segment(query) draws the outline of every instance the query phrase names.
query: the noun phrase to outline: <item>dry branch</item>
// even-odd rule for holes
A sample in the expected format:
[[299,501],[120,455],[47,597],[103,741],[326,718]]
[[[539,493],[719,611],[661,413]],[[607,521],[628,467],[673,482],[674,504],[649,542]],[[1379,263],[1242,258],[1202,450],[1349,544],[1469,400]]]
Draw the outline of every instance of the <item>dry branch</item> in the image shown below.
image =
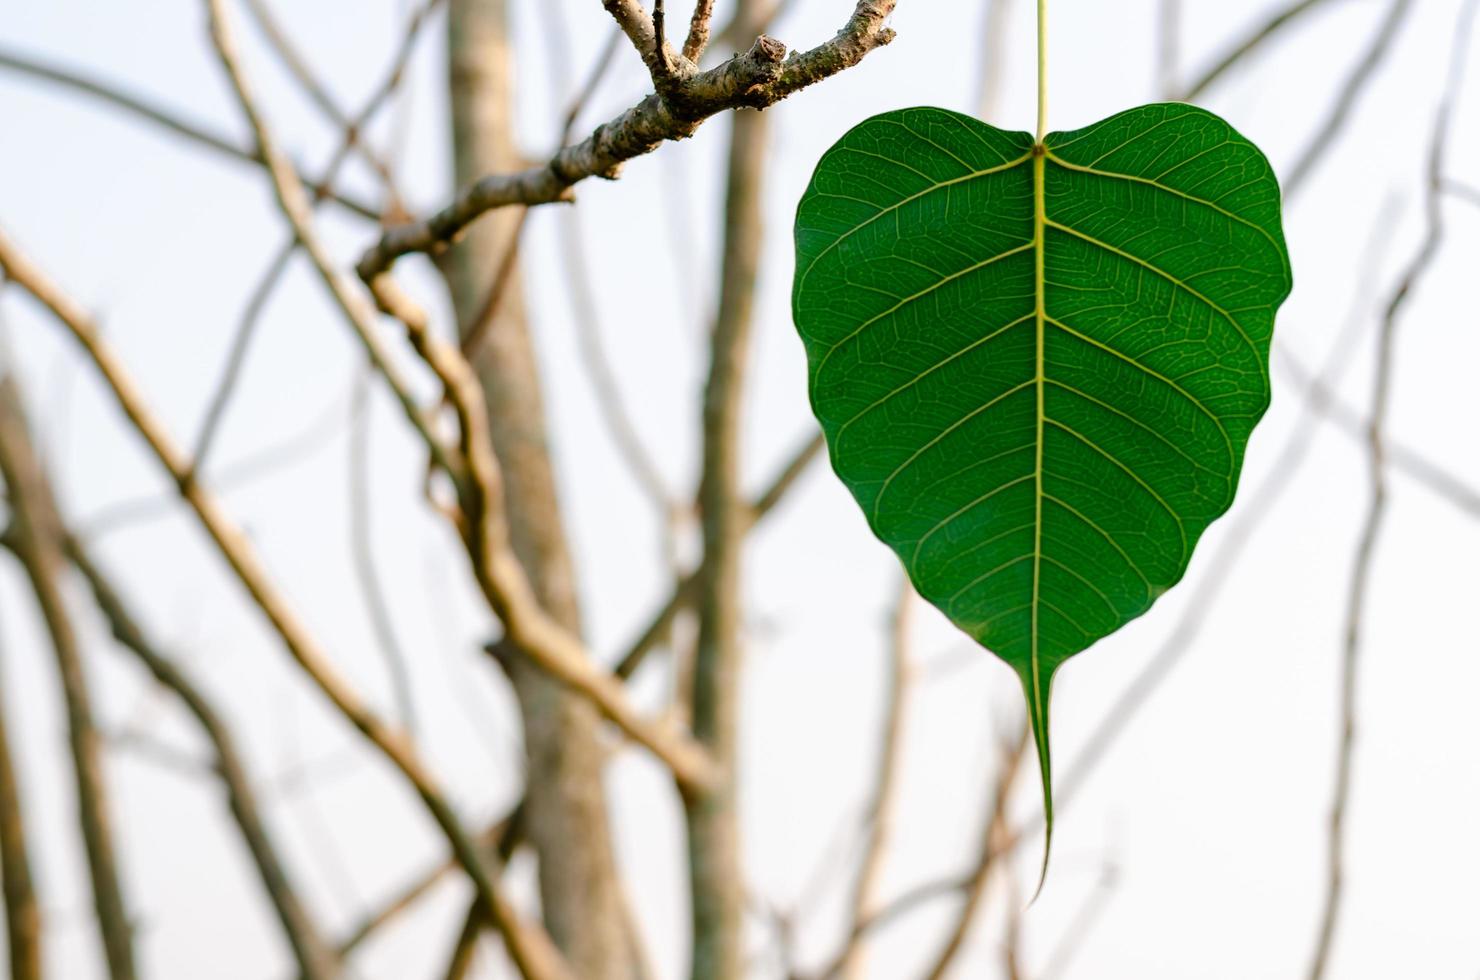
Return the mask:
[[94,909],[111,980],[133,980],[137,975],[131,916],[123,893],[114,840],[110,796],[104,773],[102,740],[94,716],[81,644],[64,596],[62,579],[65,570],[60,519],[51,505],[52,494],[25,425],[19,390],[13,378],[0,378],[0,473],[4,479],[13,522],[3,544],[16,556],[28,577],[50,637],[66,712],[80,828],[92,887]]
[[[253,149],[241,147],[229,138],[215,133],[143,98],[125,92],[117,85],[49,64],[15,52],[0,50],[0,68],[52,83],[95,98],[184,138],[195,144],[240,161],[259,165],[265,162],[263,156]],[[381,218],[381,209],[300,176],[317,197],[329,199],[364,218],[378,222]]]
[[514,960],[536,977],[564,977],[557,954],[541,930],[522,924],[498,888],[496,869],[489,868],[431,775],[411,751],[401,733],[390,728],[367,708],[332,665],[326,654],[267,573],[248,537],[231,521],[215,496],[193,477],[193,466],[146,404],[139,389],[88,315],[37,269],[4,234],[0,232],[0,266],[10,279],[40,302],[68,330],[92,362],[130,422],[172,480],[227,563],[307,677],[331,703],[403,775],[427,807],[477,888],[500,916],[500,925]]
[[[0,703],[0,871],[3,875],[3,890],[6,918],[6,932],[12,980],[42,980],[43,950],[41,913],[34,885],[25,815],[7,727],[7,706]],[[0,694],[7,689],[0,683]]]
[[336,961],[290,879],[284,861],[264,819],[243,757],[224,717],[200,688],[149,640],[120,593],[78,539],[69,533],[63,543],[69,558],[87,582],[118,643],[133,654],[158,683],[172,692],[196,721],[215,751],[214,768],[225,786],[230,810],[292,949],[303,980],[325,980],[339,975]]
[[1425,193],[1425,234],[1384,309],[1378,340],[1367,427],[1369,500],[1352,567],[1344,628],[1335,788],[1330,810],[1326,886],[1314,953],[1308,975],[1311,980],[1322,980],[1328,968],[1344,892],[1345,866],[1345,827],[1353,773],[1359,675],[1374,558],[1387,513],[1388,479],[1386,460],[1386,429],[1394,382],[1397,329],[1417,288],[1429,272],[1442,247],[1445,235],[1443,180],[1452,111],[1459,94],[1465,53],[1477,8],[1477,0],[1465,0],[1455,29],[1447,84],[1437,110],[1427,162]]
[[[389,229],[356,266],[362,279],[371,283],[386,272],[397,259],[412,252],[435,252],[455,239],[468,225],[489,210],[514,204],[531,206],[571,199],[571,186],[594,175],[614,179],[625,161],[650,152],[666,141],[690,137],[705,119],[722,111],[746,107],[763,109],[807,86],[854,65],[893,38],[893,31],[883,26],[896,0],[860,0],[851,18],[833,39],[809,51],[789,54],[782,42],[763,36],[746,52],[711,70],[696,73],[664,96],[653,94],[596,130],[584,142],[560,150],[547,164],[518,173],[490,175],[460,190],[453,202],[426,220]],[[634,0],[605,0],[638,50],[652,49],[651,21]]]

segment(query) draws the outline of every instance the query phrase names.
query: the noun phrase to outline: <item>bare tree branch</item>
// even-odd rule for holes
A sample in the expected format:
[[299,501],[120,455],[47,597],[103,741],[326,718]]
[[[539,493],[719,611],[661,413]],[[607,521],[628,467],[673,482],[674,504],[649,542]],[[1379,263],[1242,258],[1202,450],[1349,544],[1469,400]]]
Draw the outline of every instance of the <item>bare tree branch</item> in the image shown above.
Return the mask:
[[266,573],[248,537],[230,520],[216,498],[192,477],[193,467],[144,402],[139,389],[85,312],[40,273],[4,234],[0,232],[0,264],[10,279],[37,299],[70,332],[97,369],[135,430],[141,435],[251,597],[303,671],[329,702],[397,768],[418,794],[447,838],[481,895],[485,895],[499,917],[499,925],[515,961],[532,977],[566,977],[554,947],[539,928],[522,924],[496,885],[496,871],[489,869],[449,803],[402,736],[372,714],[331,665],[331,661]]
[[1002,76],[1006,60],[1003,56],[1007,39],[1007,30],[1014,0],[987,0],[983,16],[982,40],[982,52],[977,59],[979,76],[976,82],[973,103],[977,117],[985,120],[993,116],[999,107]]
[[264,820],[243,759],[225,719],[200,689],[148,639],[122,597],[75,535],[68,533],[63,543],[69,558],[86,580],[118,643],[133,654],[158,683],[172,692],[195,719],[215,751],[214,769],[226,787],[229,807],[292,950],[303,980],[327,980],[338,975],[337,963],[289,877],[286,866]]
[[228,352],[226,364],[203,418],[191,456],[196,467],[203,467],[245,365],[248,352],[267,302],[286,271],[299,243],[295,237],[278,251],[254,289],[240,318]]
[[600,409],[599,414],[618,453],[635,481],[665,523],[673,519],[679,507],[654,458],[648,451],[628,411],[626,401],[604,345],[597,303],[592,293],[591,276],[578,209],[571,209],[562,215],[559,228],[565,259],[566,282],[576,328],[581,361]]
[[1303,16],[1326,4],[1328,0],[1294,0],[1282,7],[1230,47],[1208,68],[1176,96],[1177,100],[1194,102],[1233,69],[1284,33],[1286,29],[1298,24]]
[[689,31],[682,50],[683,56],[697,65],[709,43],[711,22],[713,10],[713,0],[696,0],[690,23]]
[[1283,190],[1287,198],[1295,194],[1333,145],[1376,72],[1394,45],[1405,21],[1412,8],[1412,0],[1393,0],[1385,17],[1373,34],[1368,47],[1344,82],[1324,122],[1312,135],[1306,147],[1289,170],[1282,184]]
[[1114,861],[1106,860],[1091,890],[1062,932],[1059,942],[1053,949],[1044,967],[1038,976],[1038,980],[1057,980],[1064,975],[1075,954],[1084,947],[1087,937],[1105,910],[1119,882],[1119,871]]
[[[12,980],[43,980],[43,934],[40,908],[34,885],[25,815],[7,726],[8,708],[0,703],[0,871],[3,875],[3,889],[6,917],[6,934]],[[6,685],[0,683],[0,695],[9,690]],[[0,533],[0,540],[7,538],[9,533]]]
[[1344,632],[1335,788],[1330,809],[1327,878],[1322,913],[1309,974],[1310,980],[1321,980],[1327,972],[1344,894],[1345,864],[1345,826],[1351,790],[1357,720],[1357,692],[1372,567],[1387,512],[1388,478],[1385,460],[1387,417],[1392,395],[1397,330],[1411,298],[1429,272],[1443,244],[1445,228],[1442,185],[1452,110],[1460,89],[1467,46],[1479,2],[1466,0],[1455,28],[1447,84],[1436,115],[1428,160],[1425,194],[1426,232],[1385,308],[1379,336],[1368,420],[1369,506],[1361,530],[1352,569]]
[[[867,811],[867,838],[854,886],[851,905],[854,927],[866,919],[873,908],[892,833],[893,814],[899,778],[906,702],[912,674],[910,632],[915,592],[907,576],[902,572],[891,623],[888,648],[889,668],[885,685],[886,697],[874,789]],[[849,980],[863,976],[865,944],[861,941],[850,945],[840,973]]]
[[[710,363],[703,396],[701,469],[697,497],[704,554],[695,585],[698,625],[689,702],[694,734],[709,751],[722,777],[711,792],[686,799],[692,933],[691,980],[740,980],[745,970],[744,933],[745,883],[740,858],[740,830],[737,804],[740,695],[744,647],[742,601],[742,553],[752,520],[741,490],[741,426],[764,230],[763,199],[770,118],[754,110],[733,113],[727,158],[720,287],[710,345]],[[750,33],[761,10],[759,0],[740,0],[735,15]]]
[[359,128],[333,96],[276,18],[266,0],[243,0],[247,12],[280,61],[314,105],[326,118],[346,133],[346,140],[388,189],[394,186],[394,179],[387,164],[367,145]]
[[[893,9],[896,0],[860,0],[851,18],[834,39],[806,52],[788,55],[782,43],[763,36],[746,54],[738,55],[716,68],[693,75],[667,96],[652,95],[601,127],[581,143],[562,149],[545,165],[514,174],[493,174],[461,189],[452,203],[426,220],[389,229],[356,267],[362,279],[370,283],[385,273],[398,258],[412,252],[435,252],[453,240],[462,230],[487,211],[517,203],[530,206],[571,200],[573,184],[592,176],[615,178],[625,161],[650,152],[666,141],[691,136],[706,118],[726,110],[744,107],[765,108],[805,87],[857,64],[870,52],[892,40],[893,32],[882,25]],[[617,18],[630,37],[647,37],[635,13]],[[608,5],[642,11],[634,0],[603,0]]]
[[1157,31],[1157,59],[1155,87],[1159,98],[1175,99],[1178,88],[1180,72],[1181,24],[1181,0],[1158,0]]
[[66,561],[61,549],[60,519],[48,504],[53,498],[25,427],[18,387],[12,377],[0,378],[0,473],[5,480],[13,525],[3,544],[16,556],[27,575],[50,636],[66,710],[80,827],[92,886],[94,908],[111,980],[133,980],[137,976],[131,916],[122,889],[113,833],[110,796],[105,777],[101,739],[94,718],[88,679],[80,644],[61,586]]
[[[280,206],[306,252],[380,373],[384,376],[441,469],[453,475],[464,505],[466,523],[463,531],[479,585],[516,646],[554,676],[588,697],[611,721],[665,762],[683,785],[693,789],[709,779],[707,759],[683,734],[643,718],[626,698],[620,683],[594,666],[586,657],[581,641],[547,615],[536,600],[527,577],[510,544],[507,523],[503,517],[502,482],[489,438],[482,391],[472,368],[456,348],[433,336],[423,314],[386,276],[372,283],[377,305],[404,324],[413,349],[437,376],[457,415],[461,436],[460,457],[456,462],[430,428],[429,422],[396,374],[380,342],[373,311],[337,270],[314,230],[308,203],[295,173],[285,165],[245,83],[234,46],[220,15],[220,0],[207,0],[212,13],[213,37],[218,54],[259,142]],[[480,895],[495,911],[498,905],[480,889]]]
[[[627,647],[613,673],[624,680],[634,675],[652,649],[662,642],[678,613],[695,602],[699,574],[697,570],[679,579],[667,601],[654,614],[643,629]],[[796,450],[761,494],[749,506],[749,520],[752,527],[771,513],[826,446],[820,430]]]
[[[36,60],[12,51],[0,50],[0,68],[53,83],[98,99],[135,116],[155,124],[191,142],[240,161],[259,165],[266,162],[260,152],[240,146],[229,138],[212,132],[142,98],[122,91],[118,86]],[[300,177],[317,197],[329,199],[364,218],[377,222],[382,218],[380,209],[319,183]]]
[[350,524],[349,532],[355,573],[375,640],[385,662],[397,708],[398,721],[415,741],[419,730],[410,670],[410,660],[399,639],[390,612],[390,598],[382,583],[375,560],[370,496],[371,478],[370,468],[369,379],[366,375],[357,385],[352,412],[349,469],[348,511]]
[[964,886],[965,899],[945,944],[925,976],[930,980],[943,980],[964,947],[968,934],[973,926],[998,856],[1005,853],[1012,836],[1007,821],[1006,809],[1014,782],[1029,744],[1028,727],[1025,722],[1019,726],[1016,735],[1003,740],[977,865]]

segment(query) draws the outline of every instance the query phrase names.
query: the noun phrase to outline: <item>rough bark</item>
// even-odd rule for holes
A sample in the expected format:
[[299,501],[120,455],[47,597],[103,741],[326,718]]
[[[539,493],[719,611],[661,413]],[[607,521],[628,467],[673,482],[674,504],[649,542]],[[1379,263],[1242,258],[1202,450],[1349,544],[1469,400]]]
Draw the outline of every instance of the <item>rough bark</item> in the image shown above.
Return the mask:
[[61,580],[66,565],[56,513],[45,505],[52,497],[18,413],[19,397],[14,381],[0,378],[0,471],[7,487],[13,522],[6,542],[25,570],[50,636],[65,703],[76,788],[79,821],[89,869],[96,916],[110,975],[115,980],[134,980],[136,974],[132,927],[120,882],[113,836],[110,802],[104,774],[102,743],[94,719],[81,646],[64,599]]
[[[743,923],[744,891],[736,802],[737,780],[736,764],[742,647],[742,546],[750,522],[750,508],[741,493],[740,434],[744,381],[750,348],[755,290],[763,240],[762,187],[770,120],[757,110],[740,110],[734,113],[729,143],[720,296],[711,339],[711,363],[704,396],[704,448],[699,500],[703,528],[704,560],[698,583],[699,634],[694,666],[692,704],[694,735],[709,751],[721,774],[716,789],[689,797],[687,808],[693,937],[692,980],[739,980],[745,972]],[[754,0],[742,0],[737,17],[755,18],[761,15]]]
[[[636,957],[612,852],[598,736],[598,717],[588,701],[571,692],[527,660],[515,656],[506,663],[521,706],[528,763],[528,838],[538,855],[542,904],[548,929],[581,978],[621,980],[632,976]],[[482,335],[475,363],[486,394],[491,437],[504,470],[506,501],[513,544],[545,609],[572,633],[580,630],[579,606],[549,451],[542,392],[517,271],[507,279],[497,303],[488,302],[502,258],[511,246],[520,214],[508,208],[477,224],[448,255],[445,268],[463,335],[478,330]],[[511,100],[512,65],[506,0],[452,0],[449,9],[449,69],[456,183],[461,187],[485,174],[518,168]],[[487,325],[474,322],[479,313],[493,316]]]

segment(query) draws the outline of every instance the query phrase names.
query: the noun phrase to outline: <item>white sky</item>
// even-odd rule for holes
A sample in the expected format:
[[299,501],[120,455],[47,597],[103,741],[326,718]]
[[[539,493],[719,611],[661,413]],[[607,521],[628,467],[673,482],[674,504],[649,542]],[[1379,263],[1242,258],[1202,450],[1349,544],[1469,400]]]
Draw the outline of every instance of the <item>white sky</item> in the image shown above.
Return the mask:
[[[1323,427],[1290,492],[1260,530],[1186,657],[1060,816],[1050,884],[1024,918],[1025,960],[1036,977],[1109,861],[1119,871],[1107,904],[1064,977],[1234,980],[1300,975],[1310,955],[1323,877],[1343,602],[1366,492],[1363,456],[1347,436]],[[1472,622],[1480,571],[1480,524],[1398,475],[1367,618],[1348,898],[1333,978],[1474,978],[1480,971],[1480,712],[1480,643]],[[0,223],[99,317],[175,433],[193,436],[244,300],[285,235],[260,172],[206,154],[59,90],[0,71]],[[876,736],[893,565],[840,485],[819,465],[752,543],[747,593],[751,625],[743,758],[746,863],[755,895],[782,908],[807,900],[799,952],[814,967],[836,949],[843,889],[808,890],[857,825]],[[107,534],[99,548],[155,631],[233,710],[308,898],[338,932],[442,853],[419,806],[306,689],[187,517],[172,507],[164,518]],[[316,280],[299,264],[272,302],[214,458],[223,464],[325,423],[333,433],[293,467],[223,493],[307,618],[370,697],[389,708],[389,689],[349,566],[346,415],[360,359]],[[726,122],[714,120],[694,139],[630,164],[622,181],[579,188],[605,338],[640,429],[674,487],[691,487]],[[1297,288],[1278,319],[1278,336],[1309,364],[1323,360],[1357,292],[1383,299],[1420,234],[1419,176],[1457,9],[1456,0],[1422,0],[1348,130],[1286,218]],[[476,650],[489,631],[451,537],[419,501],[419,453],[382,394],[374,402],[375,550],[413,666],[424,747],[470,820],[498,815],[518,796],[518,734],[509,696]],[[878,110],[925,102],[967,110],[978,69],[981,3],[901,0],[894,46],[775,109],[768,236],[746,443],[748,471],[758,486],[808,430],[803,353],[789,323],[790,214],[819,154],[851,124]],[[139,914],[145,975],[164,978],[283,977],[289,961],[215,786],[127,750],[110,757],[127,888]],[[526,269],[592,644],[610,657],[666,594],[655,520],[610,446],[579,362],[556,234],[561,208],[532,217]],[[916,633],[924,675],[910,702],[904,790],[885,895],[960,870],[973,860],[993,734],[1018,717],[1016,680],[930,612]],[[1,562],[0,653],[6,714],[26,791],[55,976],[100,976],[51,662],[22,578]],[[201,3],[0,2],[0,45],[101,74],[238,135],[245,131],[207,44]],[[1452,202],[1447,249],[1402,321],[1392,431],[1480,486],[1473,373],[1480,351],[1471,287],[1480,243],[1480,210]],[[11,289],[0,308],[70,514],[83,522],[116,502],[168,491],[60,331]],[[1207,99],[1283,167],[1293,160],[1387,4],[1339,0]],[[1072,129],[1153,96],[1154,1],[1055,0],[1050,34],[1052,128]],[[636,750],[622,751],[610,777],[622,862],[660,977],[678,977],[686,956],[681,819],[660,771]],[[1060,774],[1072,764],[1099,718],[1167,634],[1239,510],[1207,535],[1184,585],[1064,670],[1056,687],[1054,740]],[[401,2],[275,4],[343,102],[356,106],[379,80],[395,43]],[[433,207],[448,195],[439,18],[417,60],[401,158],[415,205]],[[200,753],[193,729],[89,621],[93,675],[105,721]],[[356,960],[365,978],[429,977],[442,967],[466,902],[460,885],[439,890]],[[283,142],[317,170],[336,141],[239,18],[255,80]],[[517,2],[524,133],[530,153],[547,152],[556,130],[543,10]],[[871,977],[912,977],[954,911],[948,900],[910,917],[873,946]],[[1186,62],[1196,67],[1273,3],[1185,2]],[[1030,129],[1034,109],[1031,4],[1018,0],[998,124]],[[1252,440],[1241,502],[1266,474],[1295,416],[1295,390],[1280,383],[1273,410]],[[1480,184],[1480,69],[1458,108],[1449,173]],[[774,30],[796,47],[831,37],[852,3],[809,0]],[[609,30],[594,0],[563,0],[576,65],[588,65]],[[593,125],[644,92],[642,65],[628,50],[584,121]],[[1358,282],[1375,215],[1396,194],[1403,210],[1374,282]],[[984,918],[958,976],[995,976],[1001,915]],[[373,238],[373,228],[326,210],[325,228],[346,264]],[[1364,405],[1370,380],[1371,302],[1343,392]],[[428,271],[409,261],[397,272],[428,301],[437,293]],[[667,679],[653,667],[638,687],[645,704],[661,705]],[[1029,773],[1012,809],[1032,819],[1040,797]],[[1023,889],[1036,875],[1037,840],[1013,869]],[[490,940],[482,975],[505,976]],[[994,890],[996,913],[1021,901]]]

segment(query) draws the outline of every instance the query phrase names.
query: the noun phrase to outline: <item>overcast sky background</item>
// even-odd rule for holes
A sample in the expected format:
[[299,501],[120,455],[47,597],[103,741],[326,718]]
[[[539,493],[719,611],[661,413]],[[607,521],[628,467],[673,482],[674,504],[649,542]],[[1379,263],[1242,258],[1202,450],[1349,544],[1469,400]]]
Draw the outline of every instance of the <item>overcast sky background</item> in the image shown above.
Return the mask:
[[[1036,978],[1109,864],[1115,883],[1064,977],[1226,980],[1303,975],[1315,936],[1333,766],[1342,616],[1352,554],[1366,502],[1365,458],[1350,436],[1323,425],[1292,487],[1256,535],[1189,652],[1060,815],[1048,888],[1024,916],[1025,961]],[[1398,474],[1368,609],[1348,889],[1332,977],[1470,979],[1480,975],[1480,636],[1474,626],[1480,571],[1480,523]],[[0,224],[97,316],[177,437],[194,436],[244,300],[286,235],[263,175],[52,87],[0,71]],[[800,954],[813,967],[835,951],[845,888],[811,885],[851,844],[872,773],[895,563],[822,464],[754,538],[748,556],[749,641],[743,759],[746,864],[755,896],[782,909],[805,902]],[[338,933],[443,853],[418,804],[309,692],[186,513],[167,503],[151,519],[116,526],[97,546],[159,638],[232,709],[308,896]],[[343,668],[388,711],[391,693],[349,564],[348,417],[361,357],[310,270],[299,261],[273,299],[214,456],[214,472],[307,431],[311,450],[263,480],[222,486],[227,503]],[[716,250],[726,120],[716,118],[693,139],[631,163],[620,183],[584,183],[578,194],[604,337],[639,428],[673,487],[691,488]],[[1306,364],[1322,363],[1357,302],[1362,315],[1341,393],[1358,406],[1367,401],[1376,314],[1420,238],[1422,166],[1458,9],[1456,0],[1421,0],[1339,144],[1285,216],[1296,282],[1276,334]],[[491,632],[452,537],[420,499],[421,454],[380,391],[371,402],[375,550],[413,666],[422,745],[471,822],[501,815],[520,793],[518,727],[510,696],[477,647]],[[982,3],[902,0],[892,47],[776,108],[768,226],[746,438],[747,471],[758,486],[809,432],[803,352],[789,321],[791,212],[821,152],[849,126],[875,111],[922,103],[970,110],[980,66]],[[285,977],[289,959],[214,785],[126,748],[110,756],[127,890],[138,912],[146,977]],[[579,359],[557,232],[568,208],[534,213],[523,256],[591,641],[609,658],[668,594],[656,519],[612,449]],[[899,820],[883,894],[961,871],[974,857],[994,737],[1021,716],[1012,672],[922,609]],[[55,977],[100,976],[55,677],[29,590],[9,560],[0,562],[0,688],[28,805]],[[208,45],[202,3],[0,0],[0,45],[116,80],[243,139],[247,132]],[[83,528],[122,501],[169,498],[169,489],[59,328],[12,288],[0,295],[2,363],[19,368],[69,515]],[[1472,293],[1480,246],[1480,209],[1452,200],[1447,245],[1402,322],[1391,432],[1479,486],[1480,330]],[[1293,161],[1388,5],[1372,0],[1336,0],[1205,98],[1284,169]],[[1161,644],[1296,420],[1299,395],[1277,362],[1274,407],[1251,441],[1239,504],[1206,535],[1184,584],[1060,673],[1054,705],[1058,772],[1069,769],[1105,710]],[[1154,96],[1155,2],[1052,1],[1050,126],[1074,129]],[[623,750],[609,777],[622,863],[660,977],[686,968],[682,817],[661,771],[637,750]],[[531,155],[550,151],[566,95],[609,35],[608,18],[593,0],[515,2],[521,127]],[[404,3],[319,0],[274,5],[344,104],[357,107],[379,81],[398,39]],[[395,152],[415,207],[434,208],[450,193],[440,16],[418,52]],[[193,727],[115,650],[81,601],[101,716],[199,756]],[[451,883],[366,947],[355,965],[364,978],[431,977],[450,951],[467,896]],[[249,69],[279,137],[312,173],[338,142],[238,14]],[[871,977],[912,977],[954,911],[944,900],[890,928],[872,948]],[[1274,3],[1185,2],[1184,61],[1194,71]],[[1015,0],[997,125],[1030,129],[1034,116],[1031,3]],[[1480,184],[1480,69],[1458,104],[1448,173]],[[798,48],[829,38],[853,6],[848,0],[807,0],[773,31]],[[641,97],[647,78],[626,49],[582,120],[586,129]],[[1021,906],[998,885],[959,976],[995,976],[1002,910]],[[374,237],[374,228],[327,208],[322,222],[346,266]],[[428,268],[407,260],[397,273],[449,323]],[[670,678],[655,664],[637,685],[645,705],[661,706]],[[1019,819],[1035,819],[1041,800],[1030,772],[1012,802]],[[1016,859],[1015,878],[1030,891],[1042,843],[1033,838]],[[550,25],[565,25],[569,63],[550,64]],[[480,976],[508,976],[489,938]],[[1373,245],[1376,216],[1397,207],[1398,222]]]

